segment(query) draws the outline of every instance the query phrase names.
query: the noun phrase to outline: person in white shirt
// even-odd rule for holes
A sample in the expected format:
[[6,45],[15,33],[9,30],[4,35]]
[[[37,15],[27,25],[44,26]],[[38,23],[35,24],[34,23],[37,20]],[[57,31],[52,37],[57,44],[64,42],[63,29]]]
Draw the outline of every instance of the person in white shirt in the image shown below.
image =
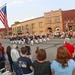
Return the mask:
[[14,70],[16,73],[16,75],[22,75],[22,73],[19,67],[18,63],[18,59],[20,56],[17,48],[19,47],[15,44],[13,44],[13,49],[11,51],[11,56],[13,63]]

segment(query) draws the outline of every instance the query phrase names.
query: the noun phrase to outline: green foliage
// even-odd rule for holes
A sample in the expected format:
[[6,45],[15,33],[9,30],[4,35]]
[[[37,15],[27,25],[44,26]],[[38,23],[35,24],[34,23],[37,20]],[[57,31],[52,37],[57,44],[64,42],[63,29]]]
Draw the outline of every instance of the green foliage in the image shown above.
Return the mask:
[[15,22],[13,23],[15,24],[19,24],[21,22],[17,21]]

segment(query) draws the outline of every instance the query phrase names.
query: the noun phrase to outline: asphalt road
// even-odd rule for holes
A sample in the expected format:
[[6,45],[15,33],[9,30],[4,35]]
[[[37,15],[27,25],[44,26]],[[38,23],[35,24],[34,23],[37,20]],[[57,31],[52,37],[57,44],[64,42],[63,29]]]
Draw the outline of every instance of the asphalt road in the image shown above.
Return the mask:
[[[43,48],[46,50],[47,54],[47,60],[51,61],[51,62],[55,59],[56,55],[57,49],[59,46],[63,45],[63,43],[64,39],[50,39],[50,41],[41,43],[40,44],[30,45],[31,49],[32,59],[33,62],[35,59],[35,53],[36,47]],[[9,43],[11,42],[7,39],[0,39],[0,43],[1,41],[6,51],[6,48],[8,45],[11,46],[12,49],[12,44]],[[71,39],[71,44],[72,42],[75,46],[75,39]],[[21,48],[21,47],[26,45],[27,44],[23,45],[18,45],[19,48]],[[74,75],[75,75],[75,73],[73,74]]]

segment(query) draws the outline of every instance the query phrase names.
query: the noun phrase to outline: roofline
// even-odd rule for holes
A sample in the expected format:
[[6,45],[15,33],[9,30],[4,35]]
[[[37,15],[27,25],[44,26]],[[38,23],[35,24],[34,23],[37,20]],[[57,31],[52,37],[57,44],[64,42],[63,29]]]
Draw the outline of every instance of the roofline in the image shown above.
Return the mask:
[[70,9],[72,10],[62,10],[65,11],[75,11],[75,9]]
[[[21,22],[18,23],[20,24],[24,22],[27,22],[32,20],[41,19],[39,18],[44,18],[44,16],[40,16],[42,17],[39,17],[28,20]],[[11,26],[16,25],[18,24],[14,24]]]
[[58,9],[60,10],[52,10],[48,12],[44,12],[44,14],[45,14],[53,12],[62,11],[62,9]]
[[39,17],[28,20],[21,22],[21,23],[33,20],[40,19],[40,18],[44,18],[44,16],[40,16],[42,17]]

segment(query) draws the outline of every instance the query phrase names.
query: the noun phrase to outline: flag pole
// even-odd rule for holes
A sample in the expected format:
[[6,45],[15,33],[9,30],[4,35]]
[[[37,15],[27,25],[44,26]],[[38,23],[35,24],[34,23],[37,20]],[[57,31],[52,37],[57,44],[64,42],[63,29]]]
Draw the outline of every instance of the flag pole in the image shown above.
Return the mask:
[[[7,39],[9,36],[9,27],[6,29],[7,33]],[[6,3],[1,7],[6,6],[7,3]],[[7,22],[6,22],[7,24],[9,23]],[[6,12],[7,12],[7,11],[6,10]],[[6,17],[7,19],[7,16]],[[7,20],[6,19],[6,21],[7,21]]]
[[[9,26],[7,29],[7,38],[9,38]],[[7,3],[4,4],[7,5]],[[7,23],[8,25],[8,20]],[[6,12],[7,12],[7,11],[6,10]]]
[[9,38],[9,27],[7,30],[7,38]]

